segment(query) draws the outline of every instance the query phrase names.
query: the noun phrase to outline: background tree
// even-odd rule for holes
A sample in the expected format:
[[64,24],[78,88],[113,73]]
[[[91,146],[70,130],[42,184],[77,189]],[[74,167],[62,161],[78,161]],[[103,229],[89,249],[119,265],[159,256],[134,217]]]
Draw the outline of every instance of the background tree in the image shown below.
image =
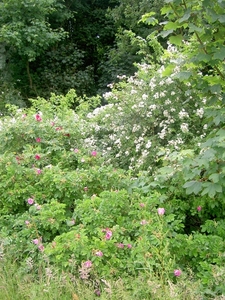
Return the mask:
[[[35,61],[36,58],[44,53],[44,52],[50,45],[54,44],[67,36],[62,28],[52,28],[49,22],[50,15],[55,11],[57,2],[54,0],[28,0],[20,1],[16,0],[8,1],[7,0],[0,3],[0,41],[5,43],[7,48],[9,60],[12,67],[12,72],[15,73],[25,68],[29,82],[29,89],[35,92],[35,87],[30,70],[30,62]],[[57,6],[58,10],[59,6]]]

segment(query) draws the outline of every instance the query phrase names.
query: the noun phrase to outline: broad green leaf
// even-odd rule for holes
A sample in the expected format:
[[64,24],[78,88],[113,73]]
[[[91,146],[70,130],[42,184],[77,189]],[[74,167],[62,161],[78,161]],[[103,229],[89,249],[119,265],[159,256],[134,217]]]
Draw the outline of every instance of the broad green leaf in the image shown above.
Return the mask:
[[203,53],[200,53],[196,55],[193,59],[193,61],[197,62],[201,62],[201,61],[205,62],[209,62],[211,59],[211,55]]
[[183,186],[186,190],[186,193],[189,194],[194,193],[196,196],[202,189],[202,183],[198,181],[188,181],[190,182],[186,182]]
[[162,74],[164,76],[168,76],[172,74],[175,67],[175,65],[173,64],[169,64],[171,65],[168,65],[165,69]]
[[221,23],[225,23],[225,15],[220,15],[218,18],[218,19],[220,22]]
[[164,6],[161,10],[161,14],[163,15],[168,13],[168,12],[172,11],[171,7],[169,6]]
[[206,149],[206,150],[202,155],[202,159],[204,159],[208,161],[211,161],[216,158],[215,157],[216,151],[214,149],[208,148],[210,149]]
[[170,29],[175,30],[181,26],[176,22],[167,22],[165,26],[164,25],[164,30],[172,30]]
[[219,174],[217,173],[213,174],[212,173],[209,177],[209,181],[210,180],[214,183],[218,183],[220,178]]
[[175,36],[171,36],[169,39],[170,43],[173,44],[180,46],[182,44],[183,36],[181,35],[177,35]]
[[210,91],[213,93],[220,93],[221,91],[221,85],[219,84],[215,84],[210,87]]
[[170,29],[172,30],[165,30],[160,33],[160,35],[164,38],[168,36],[169,34],[173,33],[174,30]]
[[197,26],[191,23],[189,25],[189,31],[192,32],[196,32],[194,31],[199,32],[203,32],[204,30],[204,29]]
[[181,23],[188,20],[190,18],[191,14],[191,9],[189,8],[185,13],[183,17],[178,20],[179,23]]
[[205,184],[203,185],[207,187],[203,189],[202,194],[203,195],[208,194],[209,197],[212,198],[217,194],[215,193],[222,193],[222,186],[220,184],[216,183],[206,182],[207,183],[203,183]]
[[180,79],[181,81],[186,80],[188,80],[192,74],[190,71],[185,71],[177,73],[174,77]]
[[213,59],[215,59],[224,60],[225,56],[225,46],[221,46],[219,50],[218,48],[218,50],[214,52]]

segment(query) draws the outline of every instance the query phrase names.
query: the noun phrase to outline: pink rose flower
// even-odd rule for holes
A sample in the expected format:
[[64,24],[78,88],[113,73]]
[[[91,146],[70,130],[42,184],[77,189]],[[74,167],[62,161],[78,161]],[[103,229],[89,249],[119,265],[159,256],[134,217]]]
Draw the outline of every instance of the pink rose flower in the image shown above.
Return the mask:
[[111,239],[112,235],[112,231],[108,230],[106,232],[105,239],[107,240]]
[[146,225],[148,222],[145,220],[143,220],[139,223],[142,225]]
[[34,199],[32,198],[28,198],[27,202],[30,206],[31,205],[34,203]]
[[95,255],[101,257],[103,256],[103,252],[99,250],[100,251],[96,251]]
[[165,209],[163,208],[158,208],[158,210],[157,210],[159,215],[164,215],[165,213]]
[[92,266],[92,262],[89,260],[83,263],[83,265],[84,267],[89,268]]
[[42,120],[41,116],[38,114],[36,114],[35,117],[36,121],[41,122]]
[[42,170],[40,169],[36,169],[36,172],[39,176],[42,172]]
[[40,244],[38,247],[38,248],[42,253],[44,251],[44,247],[43,244]]
[[91,157],[92,156],[96,157],[97,156],[97,152],[96,151],[92,151],[91,153]]
[[175,270],[174,271],[174,275],[177,277],[179,277],[181,274],[182,273],[181,270],[177,269]]
[[36,245],[40,244],[39,243],[39,239],[34,239],[32,242]]

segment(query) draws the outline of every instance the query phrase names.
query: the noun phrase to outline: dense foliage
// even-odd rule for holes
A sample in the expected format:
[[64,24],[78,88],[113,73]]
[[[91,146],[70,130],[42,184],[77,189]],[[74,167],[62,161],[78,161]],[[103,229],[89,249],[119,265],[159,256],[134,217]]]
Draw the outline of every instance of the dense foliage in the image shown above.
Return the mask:
[[[224,45],[223,37],[225,29],[224,13],[225,1],[193,1],[167,0],[161,11],[165,19],[163,31],[150,32],[144,38],[127,30],[131,42],[138,45],[138,53],[143,59],[135,64],[136,72],[132,75],[123,74],[108,86],[109,90],[102,95],[93,97],[81,96],[72,89],[65,95],[52,94],[47,100],[39,97],[31,100],[32,104],[29,108],[8,107],[9,114],[1,117],[0,128],[0,171],[1,183],[0,216],[2,256],[18,260],[21,274],[39,273],[36,267],[40,261],[51,267],[56,266],[72,276],[78,276],[86,283],[93,283],[99,294],[103,284],[111,279],[115,281],[119,278],[137,278],[142,275],[142,281],[148,286],[149,273],[153,275],[161,286],[179,286],[183,280],[191,280],[198,289],[198,299],[220,299],[225,294],[224,281],[225,270],[224,197],[224,149],[225,145],[224,116]],[[155,14],[148,12],[141,17],[143,22],[148,24],[159,24]],[[76,56],[82,57],[82,51],[70,56],[76,64]],[[162,39],[168,38],[166,50],[161,44]],[[152,290],[145,297],[157,298]],[[52,66],[57,60],[60,53],[56,51]],[[122,1],[126,7],[125,12],[129,11],[129,3]],[[60,64],[54,67],[60,71]],[[49,71],[46,64],[46,77]]]

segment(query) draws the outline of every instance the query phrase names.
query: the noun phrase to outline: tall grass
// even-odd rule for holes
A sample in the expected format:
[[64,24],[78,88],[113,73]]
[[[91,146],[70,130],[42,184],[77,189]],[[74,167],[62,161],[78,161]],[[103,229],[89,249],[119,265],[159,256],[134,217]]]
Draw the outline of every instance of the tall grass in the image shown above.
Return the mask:
[[42,263],[37,267],[25,272],[24,268],[4,257],[0,262],[0,299],[9,300],[86,300],[98,299],[115,300],[136,300],[161,299],[170,300],[174,299],[181,300],[194,300],[207,299],[202,296],[203,292],[201,287],[200,282],[192,281],[191,277],[182,279],[180,278],[175,282],[170,282],[162,283],[151,274],[145,271],[136,278],[123,278],[107,280],[101,279],[97,282],[87,281],[83,281],[78,277],[68,272],[64,272]]

